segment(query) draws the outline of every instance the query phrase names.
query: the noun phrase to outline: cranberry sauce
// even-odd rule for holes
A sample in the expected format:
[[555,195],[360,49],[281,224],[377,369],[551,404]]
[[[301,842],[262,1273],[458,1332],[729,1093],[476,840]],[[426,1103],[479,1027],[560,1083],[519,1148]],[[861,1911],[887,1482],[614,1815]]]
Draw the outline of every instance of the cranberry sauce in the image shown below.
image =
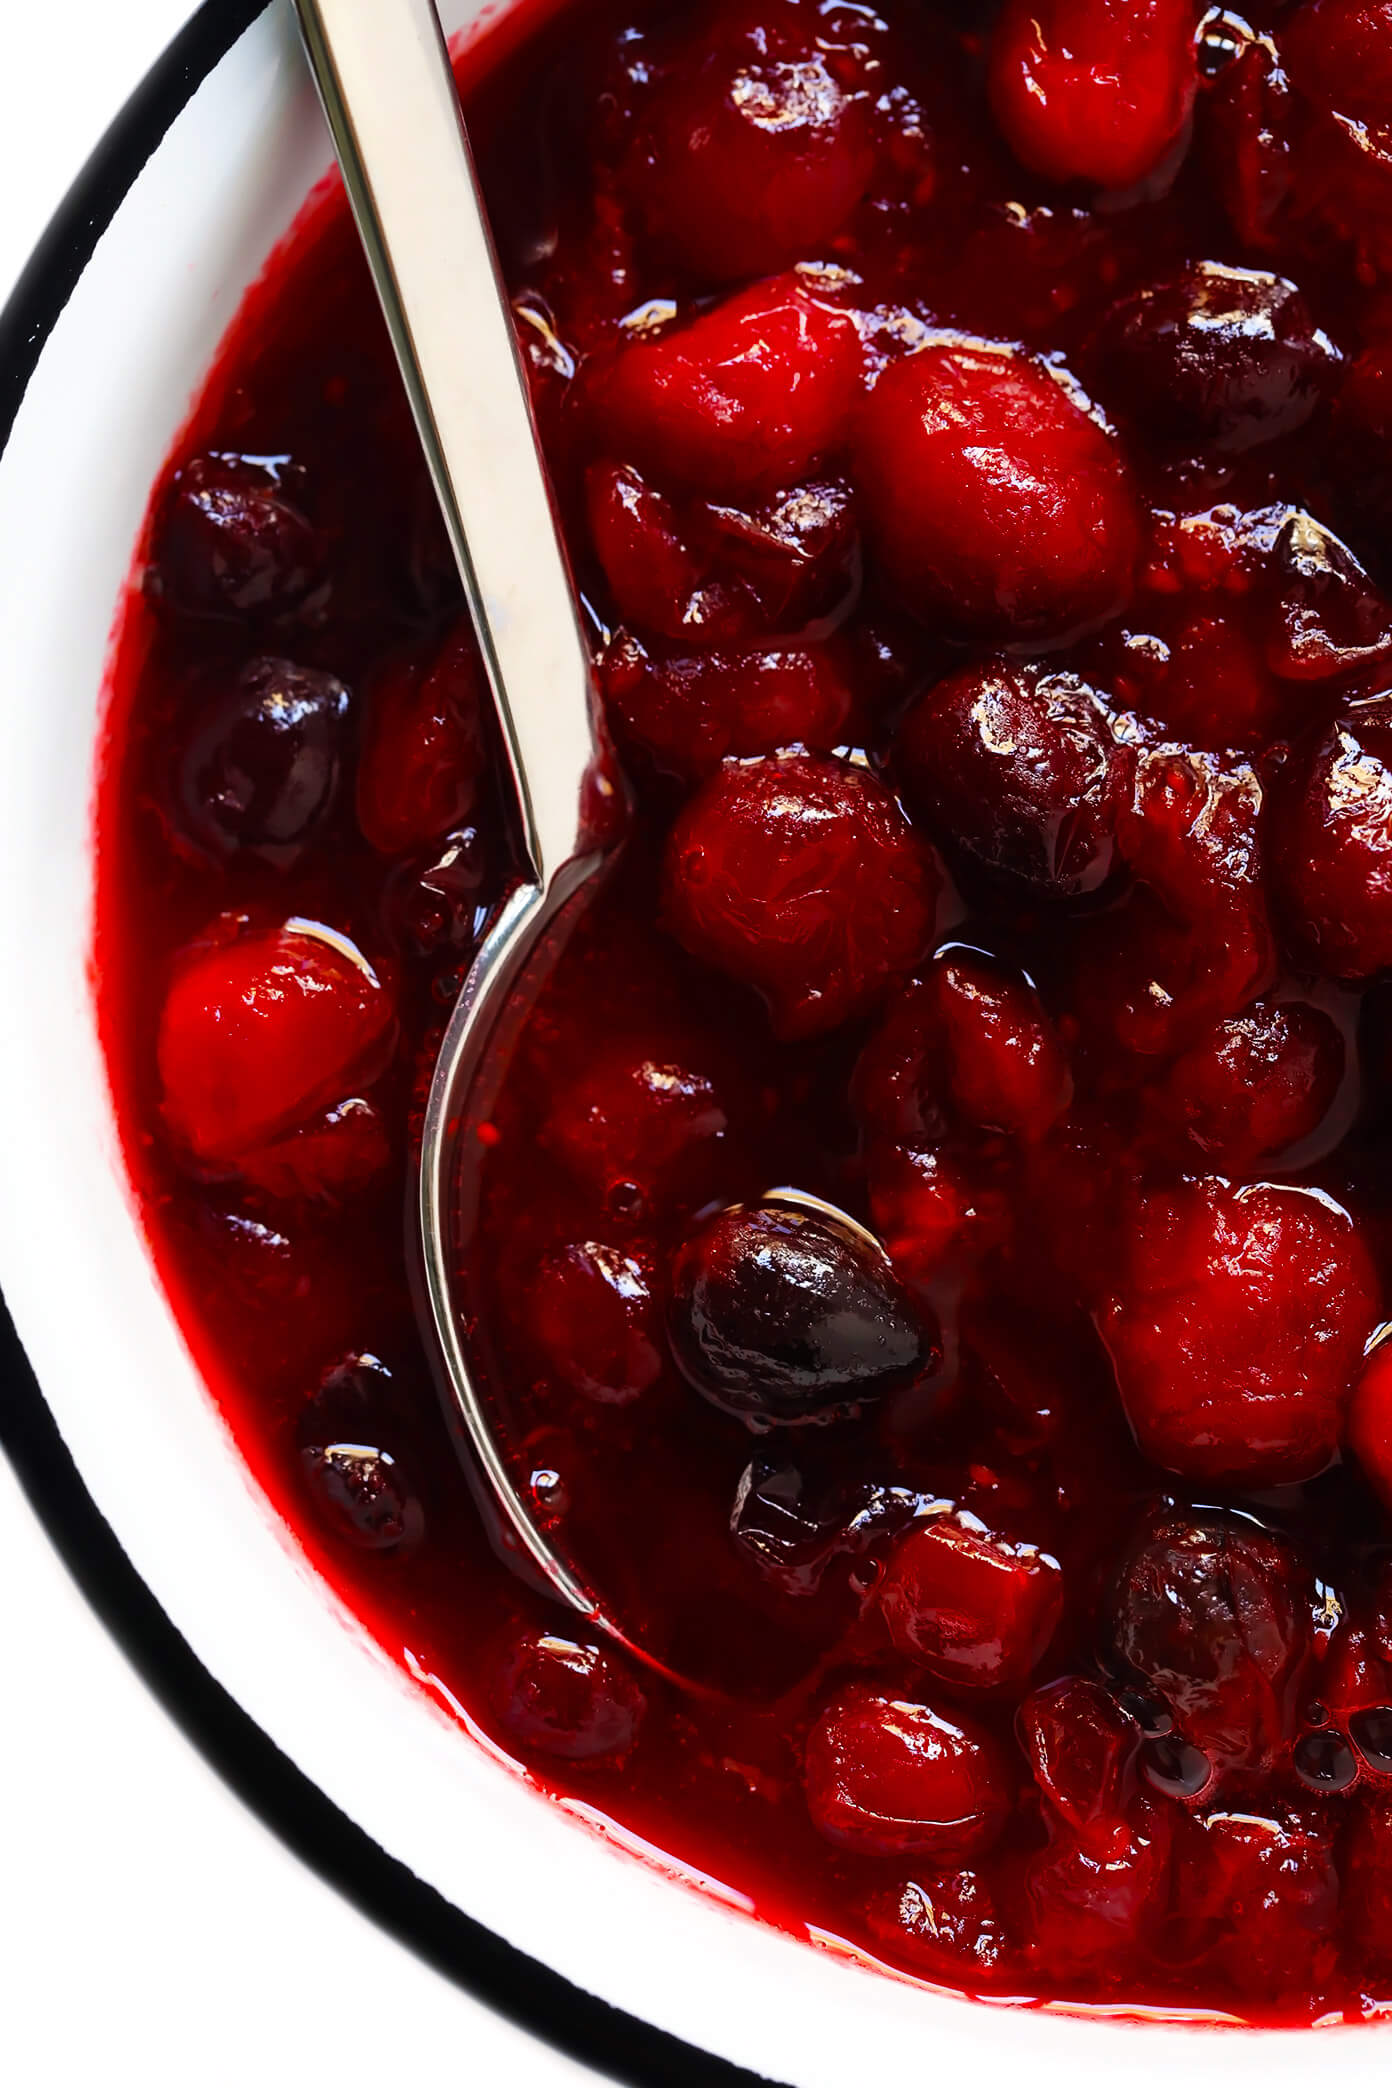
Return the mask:
[[636,5],[586,9],[470,62],[470,112],[613,735],[635,788],[632,836],[533,1010],[468,1168],[459,1286],[491,1356],[519,1474],[545,1519],[648,1644],[729,1694],[682,1693],[598,1642],[515,1579],[490,1546],[444,1428],[410,1308],[403,1229],[420,1105],[446,1012],[515,866],[478,659],[365,272],[337,189],[318,197],[245,305],[156,494],[121,632],[99,807],[98,998],[128,1162],[161,1276],[249,1463],[316,1561],[390,1651],[541,1781],[743,1896],[765,1917],[960,1991],[1295,2022],[1378,2014],[1392,1984],[1392,1349],[1380,1345],[1392,1248],[1392,0],[1257,0],[1247,15],[1164,0],[714,0]]

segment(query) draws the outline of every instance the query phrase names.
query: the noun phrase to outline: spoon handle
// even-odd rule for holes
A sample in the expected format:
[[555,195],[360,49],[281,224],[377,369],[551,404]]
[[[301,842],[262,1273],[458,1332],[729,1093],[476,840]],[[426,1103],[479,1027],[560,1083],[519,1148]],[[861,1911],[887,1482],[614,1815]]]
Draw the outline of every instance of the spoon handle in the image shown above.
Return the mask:
[[573,584],[544,470],[513,324],[458,103],[445,43],[432,0],[295,0],[301,31],[471,609],[506,748],[527,854],[543,896],[566,865],[593,851],[586,832],[587,793],[598,755],[589,662]]

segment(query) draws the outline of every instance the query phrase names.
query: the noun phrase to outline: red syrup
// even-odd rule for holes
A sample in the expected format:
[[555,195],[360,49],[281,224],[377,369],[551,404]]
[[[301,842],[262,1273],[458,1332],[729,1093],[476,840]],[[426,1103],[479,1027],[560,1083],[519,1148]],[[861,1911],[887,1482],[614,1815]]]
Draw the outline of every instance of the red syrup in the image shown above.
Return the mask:
[[[1392,1438],[1385,1353],[1361,1360],[1386,1308],[1392,918],[1392,604],[1389,600],[1392,6],[1323,0],[1203,18],[1178,0],[888,8],[770,4],[508,19],[473,46],[460,71],[614,733],[636,786],[635,833],[532,1013],[466,1185],[478,1221],[460,1256],[535,1505],[646,1642],[739,1686],[726,1700],[675,1691],[532,1594],[493,1553],[445,1431],[410,1307],[403,1229],[417,1117],[443,1020],[513,863],[476,660],[370,286],[337,187],[316,197],[245,302],[156,491],[117,646],[98,801],[96,985],[119,1125],[150,1248],[187,1338],[252,1470],[320,1569],[381,1642],[535,1777],[794,1931],[832,1936],[909,1976],[971,1993],[1290,2023],[1378,2014],[1392,1983]],[[884,1243],[873,1243],[759,1200],[779,1185],[831,1200]]]

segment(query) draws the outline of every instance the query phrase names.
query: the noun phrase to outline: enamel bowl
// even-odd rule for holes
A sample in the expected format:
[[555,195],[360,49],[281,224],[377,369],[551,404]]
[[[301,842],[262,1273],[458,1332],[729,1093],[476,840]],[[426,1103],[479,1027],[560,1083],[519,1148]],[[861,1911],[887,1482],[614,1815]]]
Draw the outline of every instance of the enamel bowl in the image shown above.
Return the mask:
[[[533,1965],[488,1948],[510,1965],[506,1995],[476,1968],[473,1982],[525,2017],[533,1989],[546,1997],[536,2028],[595,2057],[594,2022],[604,2022],[606,2066],[635,2081],[706,2078],[697,2057],[651,2037],[654,2026],[703,2054],[796,2088],[941,2079],[1066,2084],[1081,2074],[1125,2074],[1133,2088],[1301,2082],[1316,2063],[1372,2083],[1392,2052],[1379,2030],[1247,2033],[965,2002],[868,1969],[834,1941],[812,1947],[758,1924],[739,1901],[540,1794],[480,1739],[457,1703],[387,1660],[314,1573],[243,1467],[158,1286],[134,1214],[116,1140],[89,984],[93,781],[108,645],[151,487],[240,298],[330,162],[329,146],[285,6],[209,0],[108,137],[23,281],[0,338],[0,615],[4,644],[5,757],[0,773],[0,1151],[0,1284],[48,1409],[92,1498],[139,1578],[206,1671],[359,1832]],[[466,32],[478,11],[468,0],[446,0],[446,28]],[[627,2013],[610,2019],[586,1995]]]

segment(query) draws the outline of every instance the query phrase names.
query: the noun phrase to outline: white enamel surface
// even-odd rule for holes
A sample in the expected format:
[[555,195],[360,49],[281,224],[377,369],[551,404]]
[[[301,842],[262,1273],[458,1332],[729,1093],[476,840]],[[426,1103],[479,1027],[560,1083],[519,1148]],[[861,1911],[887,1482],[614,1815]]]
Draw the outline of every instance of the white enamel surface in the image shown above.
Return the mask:
[[158,1289],[132,1215],[115,1141],[88,988],[93,756],[109,634],[150,487],[237,301],[327,162],[327,146],[285,14],[275,9],[251,30],[196,95],[130,193],[45,350],[0,467],[0,628],[4,635],[4,757],[0,781],[0,1282],[55,1416],[92,1493],[142,1577],[209,1669],[316,1783],[372,1836],[465,1911],[586,1988],[698,2044],[798,2088],[943,2079],[1063,2083],[1084,2069],[1123,2071],[1137,2088],[1226,2081],[1303,2082],[1315,2063],[1370,2082],[1386,2068],[1392,2030],[1344,2033],[1337,2041],[1120,2025],[961,2003],[871,1973],[775,1934],[616,1848],[536,1793],[466,1734],[451,1708],[402,1676],[315,1578],[241,1466]]

